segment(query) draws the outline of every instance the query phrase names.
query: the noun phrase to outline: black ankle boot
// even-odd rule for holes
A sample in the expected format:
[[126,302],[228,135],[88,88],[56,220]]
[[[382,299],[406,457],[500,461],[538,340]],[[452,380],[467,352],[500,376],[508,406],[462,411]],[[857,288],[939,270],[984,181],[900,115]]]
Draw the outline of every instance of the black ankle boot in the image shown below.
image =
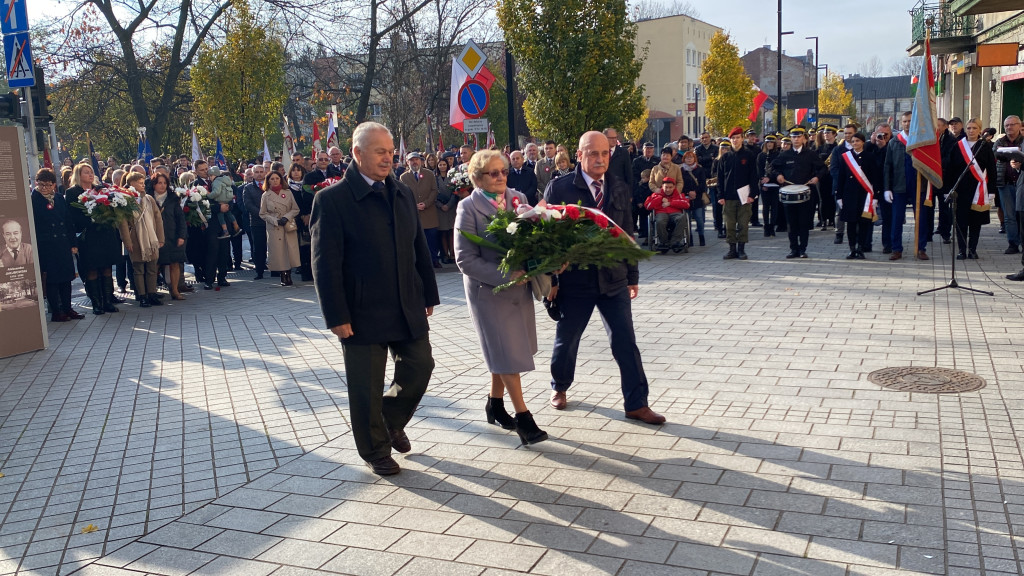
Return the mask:
[[738,259],[745,260],[749,259],[745,252],[745,243],[738,243],[737,254]]
[[98,279],[92,280],[84,280],[85,287],[87,295],[91,301],[92,309],[94,315],[103,315],[105,312],[103,308],[103,300],[101,294],[101,290],[100,283]]
[[725,256],[722,256],[724,260],[734,259],[738,258],[737,247],[736,249],[736,244],[730,242],[729,246],[729,250]]
[[837,233],[835,239],[833,243],[836,244],[842,244],[843,242],[844,234],[842,233]]
[[113,305],[115,300],[113,286],[113,278],[105,276],[100,279],[101,284],[100,288],[101,296],[103,303],[103,311],[110,313],[115,313],[120,311]]
[[536,424],[531,413],[529,411],[521,413],[517,413],[515,417],[516,430],[520,438],[523,445],[538,443],[548,439],[548,434],[540,429]]
[[486,418],[488,423],[497,425],[504,429],[509,430],[516,429],[516,422],[514,418],[508,414],[503,405],[503,398],[498,398],[488,397],[485,409]]
[[705,246],[706,244],[705,236],[704,235],[700,235],[699,238],[699,246]]

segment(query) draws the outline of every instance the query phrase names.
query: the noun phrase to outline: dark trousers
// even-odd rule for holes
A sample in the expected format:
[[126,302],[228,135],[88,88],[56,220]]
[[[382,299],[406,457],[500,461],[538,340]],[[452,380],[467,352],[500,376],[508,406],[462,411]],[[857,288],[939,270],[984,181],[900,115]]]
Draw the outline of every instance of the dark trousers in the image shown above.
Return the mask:
[[818,193],[819,203],[818,207],[819,219],[823,227],[830,223],[834,223],[836,214],[836,202],[831,190],[823,190],[819,185],[814,187]]
[[638,236],[642,238],[648,237],[649,231],[649,226],[648,219],[650,212],[642,207],[634,207],[634,227],[638,232]]
[[251,231],[250,242],[251,254],[257,274],[262,273],[266,270],[267,254],[267,235],[266,226],[259,226],[251,225]]
[[752,205],[751,216],[749,224],[757,227],[760,223],[758,218],[759,210],[759,206],[760,198],[756,198]]
[[956,222],[957,232],[956,242],[958,251],[961,253],[968,251],[976,251],[979,242],[981,226],[981,223],[970,223],[970,217],[957,214]]
[[[349,403],[349,416],[354,440],[361,458],[369,462],[391,455],[390,430],[403,430],[413,414],[426,390],[434,365],[428,336],[424,334],[421,338],[396,342],[361,345],[342,343]],[[388,391],[384,391],[385,370],[389,351],[395,361],[394,380]]]
[[873,225],[872,221],[866,218],[855,218],[854,220],[845,223],[847,228],[848,242],[851,252],[861,251],[865,248],[860,242],[864,234],[865,229],[870,230]]
[[[906,210],[908,206],[913,206],[914,193],[893,194],[891,233],[890,247],[895,251],[903,252],[903,227],[906,220]],[[934,207],[923,206],[923,201],[919,208],[918,225],[918,242],[916,250],[925,251],[931,236],[934,223]],[[927,192],[922,191],[922,200]]]
[[948,194],[936,194],[935,202],[938,203],[938,210],[939,214],[937,231],[943,239],[950,239],[952,227],[952,211],[951,204],[947,202]]
[[244,234],[241,234],[234,236],[230,239],[230,243],[232,255],[232,259],[235,266],[240,266],[243,258],[243,240]]
[[436,228],[428,228],[423,230],[428,246],[432,262],[435,264],[439,262],[440,254],[440,244],[439,240],[438,229]]
[[66,314],[72,311],[71,300],[71,282],[59,282],[55,283],[46,283],[45,286],[46,293],[45,294],[51,315],[59,314],[63,313]]
[[717,200],[718,198],[718,193],[717,188],[709,188],[709,194],[712,204],[712,212],[714,227],[716,231],[720,231],[724,230],[722,206],[718,204]]
[[763,187],[760,199],[762,202],[762,218],[765,234],[774,234],[777,226],[780,209],[778,198],[779,198],[779,187]]
[[[1016,215],[1017,217],[1016,219],[1018,227],[1018,232],[1021,238],[1024,239],[1024,211],[1017,211]],[[1022,266],[1024,266],[1024,251],[1022,251],[1021,262]]]
[[226,273],[231,267],[230,243],[228,239],[217,239],[219,231],[212,226],[207,229],[208,238],[204,271],[205,276],[204,280],[206,284],[211,284],[216,281],[226,281]]
[[798,203],[791,203],[783,204],[785,214],[788,226],[788,235],[790,242],[790,249],[794,251],[806,251],[809,235],[809,231],[813,224],[814,212],[814,205],[809,201]]
[[619,368],[625,411],[632,411],[648,405],[648,382],[643,369],[641,356],[636,343],[628,288],[624,287],[612,295],[559,293],[557,299],[562,315],[557,324],[551,363],[551,387],[557,391],[566,391],[574,381],[575,367],[581,338],[596,306],[600,313],[610,340],[612,354]]
[[878,212],[881,220],[882,236],[882,243],[883,249],[892,249],[893,211],[893,205],[883,199],[878,204]]

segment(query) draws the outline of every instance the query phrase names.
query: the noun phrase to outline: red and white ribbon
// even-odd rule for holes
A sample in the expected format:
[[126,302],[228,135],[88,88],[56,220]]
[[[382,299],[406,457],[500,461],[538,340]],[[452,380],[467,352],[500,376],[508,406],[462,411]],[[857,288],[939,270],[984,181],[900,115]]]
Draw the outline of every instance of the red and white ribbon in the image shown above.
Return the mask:
[[862,187],[867,193],[863,209],[862,217],[873,219],[877,218],[874,206],[874,191],[862,168],[855,158],[852,151],[847,151],[841,156],[848,168]]
[[988,197],[987,182],[987,170],[983,170],[975,160],[972,148],[966,139],[962,139],[958,141],[958,146],[965,161],[968,165],[973,176],[978,183],[973,197],[971,209],[978,211],[989,211],[990,201]]

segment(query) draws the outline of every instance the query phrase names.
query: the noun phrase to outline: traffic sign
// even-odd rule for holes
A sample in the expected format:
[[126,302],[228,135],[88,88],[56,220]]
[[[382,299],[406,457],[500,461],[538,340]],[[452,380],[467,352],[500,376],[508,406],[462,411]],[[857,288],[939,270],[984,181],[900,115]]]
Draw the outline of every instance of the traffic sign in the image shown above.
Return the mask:
[[469,134],[478,134],[487,133],[489,129],[489,121],[485,118],[480,118],[476,119],[467,119],[463,121],[463,132]]
[[468,75],[471,78],[475,77],[486,61],[487,57],[483,50],[471,39],[465,46],[457,59],[458,64]]
[[22,87],[30,87],[35,85],[35,77],[29,39],[29,34],[26,32],[4,36],[4,43],[5,59],[8,85],[13,88]]
[[0,23],[2,23],[2,34],[6,35],[30,31],[27,14],[26,0],[3,0],[0,3]]
[[467,118],[477,118],[483,115],[487,110],[489,103],[489,96],[486,87],[480,82],[471,78],[467,80],[460,89],[458,95],[458,105],[460,110],[464,113]]

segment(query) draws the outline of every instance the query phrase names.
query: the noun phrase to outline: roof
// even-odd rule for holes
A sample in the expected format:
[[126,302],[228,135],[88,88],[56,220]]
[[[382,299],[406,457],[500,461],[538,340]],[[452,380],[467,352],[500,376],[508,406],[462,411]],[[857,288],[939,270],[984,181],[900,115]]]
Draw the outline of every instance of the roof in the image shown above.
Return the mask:
[[908,75],[884,77],[865,77],[854,75],[843,79],[844,85],[856,100],[871,99],[896,99],[912,98],[911,89],[911,82],[912,76]]

